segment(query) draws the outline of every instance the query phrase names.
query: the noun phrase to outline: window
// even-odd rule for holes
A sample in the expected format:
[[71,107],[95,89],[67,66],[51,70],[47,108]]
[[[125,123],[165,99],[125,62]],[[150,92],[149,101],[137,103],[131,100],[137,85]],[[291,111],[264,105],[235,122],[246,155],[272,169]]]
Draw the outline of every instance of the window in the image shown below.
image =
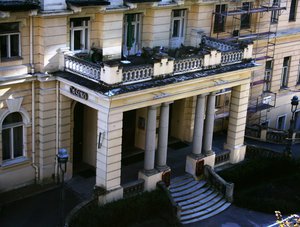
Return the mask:
[[0,26],[0,36],[1,54],[1,58],[3,59],[7,59],[11,58],[18,57],[21,55],[20,50],[21,50],[20,45],[20,40],[19,23],[1,23]]
[[216,5],[215,10],[214,27],[214,33],[223,32],[225,31],[225,22],[226,22],[225,18],[226,17],[221,14],[227,11],[227,5],[225,4],[221,4],[223,5]]
[[[272,24],[276,24],[278,23],[279,15],[279,10],[273,10],[271,13],[271,22]],[[273,0],[273,5],[271,6],[275,7],[279,7],[279,0]]]
[[22,117],[20,113],[15,112],[8,115],[4,120],[2,126],[2,159],[3,161],[10,160],[23,156],[24,156],[23,147],[23,121]]
[[298,86],[300,83],[300,61],[299,59],[298,71],[297,84]]
[[128,14],[124,16],[124,20],[123,49],[123,54],[128,55],[133,55],[137,53],[141,50],[141,34],[142,14]]
[[[251,14],[249,13],[245,14],[242,14],[241,17],[241,29],[246,29],[251,27]],[[244,2],[242,5],[242,10],[247,11],[249,11],[252,7],[252,3],[250,2]]]
[[291,0],[291,4],[289,16],[289,21],[295,21],[296,19],[297,5],[297,1],[295,0]]
[[282,73],[281,80],[281,85],[280,83],[281,88],[284,88],[288,86],[288,82],[289,70],[290,61],[290,57],[285,57],[283,63]]
[[171,24],[171,33],[170,46],[171,48],[175,48],[180,47],[180,45],[184,43],[185,34],[186,26],[186,10],[184,9],[180,9],[182,10],[174,10],[172,11]]
[[70,34],[71,36],[70,43],[71,41],[70,46],[72,51],[76,51],[81,50],[81,51],[88,50],[89,48],[89,37],[90,23],[89,18],[74,18],[70,20]]
[[283,116],[279,116],[277,119],[277,129],[280,130],[285,130],[286,115],[281,115]]
[[265,120],[265,121],[261,123],[261,127],[262,126],[266,128],[270,127],[269,126],[270,121],[269,120]]
[[265,68],[264,85],[263,91],[265,92],[269,92],[271,89],[272,74],[273,68],[272,70],[273,65],[273,61],[271,60],[267,61],[266,60]]

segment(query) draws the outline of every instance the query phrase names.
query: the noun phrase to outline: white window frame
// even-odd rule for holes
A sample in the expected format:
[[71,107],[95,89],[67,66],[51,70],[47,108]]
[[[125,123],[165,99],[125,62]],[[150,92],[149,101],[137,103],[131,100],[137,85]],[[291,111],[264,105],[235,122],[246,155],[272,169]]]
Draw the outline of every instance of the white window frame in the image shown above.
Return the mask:
[[[277,118],[276,125],[276,129],[281,130],[285,130],[286,126],[286,124],[287,114],[283,114],[285,115],[279,115]],[[279,124],[279,119],[282,117],[284,117],[283,128],[281,129],[278,128]]]
[[300,83],[300,61],[299,59],[298,70],[297,80],[296,84],[299,85]]
[[[291,58],[292,57],[288,56],[289,60],[287,65],[285,67],[284,65],[284,61],[283,64],[281,78],[280,84],[280,88],[284,88],[288,87],[289,73]],[[284,59],[286,58],[288,57],[284,57]]]
[[[177,10],[172,10],[171,19],[170,39],[170,47],[172,48],[176,48],[180,47],[180,45],[184,43],[185,39],[186,30],[187,24],[187,9],[175,9]],[[174,27],[175,21],[179,21],[178,32],[180,33],[176,36],[174,36]],[[178,11],[180,15],[178,16],[174,16],[174,12],[177,11]]]
[[[7,59],[15,57],[20,57],[21,55],[21,41],[20,32],[16,32],[14,33],[8,33],[0,34],[0,36],[6,36],[7,44],[7,56],[2,58],[7,58]],[[18,35],[18,56],[11,56],[11,41],[10,37],[13,35]]]
[[123,40],[123,54],[127,56],[136,54],[139,52],[141,52],[142,46],[141,48],[142,38],[142,21],[143,17],[142,13],[137,13],[133,14],[136,15],[136,18],[133,22],[132,20],[132,24],[134,27],[134,37],[136,38],[131,49],[130,50],[128,54],[127,43],[127,36],[128,28],[127,15],[129,15],[130,14],[125,14],[124,17],[124,26],[123,31],[124,29],[123,35],[124,33]]
[[[20,163],[28,160],[27,153],[27,128],[31,125],[30,122],[30,118],[28,113],[24,108],[20,108],[20,109],[21,110],[17,111],[22,117],[22,122],[16,125],[12,124],[14,126],[11,128],[15,127],[19,127],[20,125],[24,126],[22,128],[23,137],[22,150],[22,156],[17,157],[12,159],[3,160],[3,142],[0,143],[0,150],[1,148],[0,155],[0,167],[4,167]],[[0,111],[0,125],[1,139],[2,137],[2,129],[6,129],[10,127],[3,127],[3,122],[6,117],[10,114],[14,113],[7,109],[3,109],[1,110]]]
[[[90,19],[86,18],[71,18],[70,21],[70,27],[71,45],[71,51],[80,52],[88,51],[90,48]],[[81,31],[81,42],[82,48],[79,50],[74,50],[74,37],[75,31]],[[84,23],[80,26],[74,26],[72,19],[82,19],[82,23]],[[87,29],[87,33],[86,35],[86,31]],[[86,39],[87,36],[87,41]]]

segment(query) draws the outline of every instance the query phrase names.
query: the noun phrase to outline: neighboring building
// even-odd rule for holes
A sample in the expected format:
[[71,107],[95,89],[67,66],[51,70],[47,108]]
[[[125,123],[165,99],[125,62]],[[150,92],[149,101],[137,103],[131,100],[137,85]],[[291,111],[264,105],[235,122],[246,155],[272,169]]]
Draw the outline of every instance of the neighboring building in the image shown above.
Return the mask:
[[[145,190],[152,190],[169,170],[166,162],[168,138],[194,143],[192,153],[186,159],[186,171],[195,176],[203,164],[214,166],[216,153],[212,150],[213,131],[227,131],[227,139],[223,148],[229,152],[229,162],[234,163],[242,161],[245,155],[244,137],[249,96],[250,90],[253,95],[262,93],[263,84],[257,83],[257,70],[273,71],[272,84],[264,87],[274,92],[281,88],[277,104],[281,94],[289,98],[292,92],[282,88],[296,86],[296,72],[299,68],[299,46],[292,44],[299,42],[296,22],[284,22],[294,27],[288,35],[284,32],[276,41],[284,43],[275,48],[275,64],[267,63],[265,68],[253,63],[252,48],[263,45],[263,40],[257,44],[248,39],[240,42],[215,39],[230,37],[226,32],[228,23],[238,23],[222,15],[230,8],[228,3],[221,4],[215,1],[157,1],[114,0],[110,1],[63,0],[25,1],[12,1],[1,0],[0,5],[0,32],[1,54],[0,65],[1,81],[0,122],[2,126],[0,151],[0,191],[5,191],[35,182],[42,183],[55,180],[58,173],[56,155],[59,148],[66,148],[70,155],[67,174],[67,180],[85,164],[96,168],[96,186],[106,190],[106,201],[122,197],[121,168],[123,157],[137,149],[144,150],[144,169],[137,173],[145,182]],[[244,30],[251,30],[258,15],[243,14],[240,21],[242,30],[233,29],[235,37],[242,35]],[[258,2],[239,3],[244,11],[252,9]],[[299,14],[293,9],[289,17],[295,20]],[[288,72],[279,79],[282,64]],[[270,11],[262,15],[271,21]],[[277,21],[277,12],[272,14],[273,21]],[[278,113],[282,115],[288,111],[281,111],[278,105]],[[214,11],[219,12],[212,17]]]

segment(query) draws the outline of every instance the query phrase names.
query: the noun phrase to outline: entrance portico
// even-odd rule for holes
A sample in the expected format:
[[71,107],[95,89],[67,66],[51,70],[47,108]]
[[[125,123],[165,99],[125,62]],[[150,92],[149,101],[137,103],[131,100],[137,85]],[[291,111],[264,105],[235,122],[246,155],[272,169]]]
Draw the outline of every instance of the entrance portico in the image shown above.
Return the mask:
[[[132,113],[133,118],[126,117],[126,121],[132,118],[133,129],[135,141],[129,143],[144,150],[144,162],[143,167],[136,176],[145,181],[144,186],[145,190],[151,190],[156,187],[156,183],[162,180],[163,174],[171,169],[167,162],[167,155],[169,135],[174,133],[177,125],[171,125],[170,112],[170,106],[174,101],[173,107],[180,103],[191,102],[194,107],[190,110],[177,114],[176,119],[181,118],[181,128],[190,132],[178,139],[192,141],[192,151],[186,158],[185,170],[196,177],[197,163],[203,160],[202,164],[206,164],[213,167],[215,162],[215,153],[212,147],[214,129],[215,107],[216,93],[223,89],[231,89],[232,95],[227,141],[225,148],[231,150],[230,159],[232,163],[243,160],[244,156],[242,139],[247,107],[247,95],[250,72],[218,75],[220,79],[195,79],[191,85],[189,81],[162,87],[133,92],[128,92],[110,96],[96,92],[88,87],[73,83],[65,78],[60,78],[60,94],[94,109],[97,113],[97,122],[93,122],[97,127],[95,138],[96,156],[96,187],[103,189],[104,194],[99,197],[99,201],[103,203],[123,197],[123,189],[121,183],[122,143],[124,130],[124,125],[123,116]],[[70,93],[71,87],[88,94],[83,96]],[[141,113],[145,115],[141,119]]]

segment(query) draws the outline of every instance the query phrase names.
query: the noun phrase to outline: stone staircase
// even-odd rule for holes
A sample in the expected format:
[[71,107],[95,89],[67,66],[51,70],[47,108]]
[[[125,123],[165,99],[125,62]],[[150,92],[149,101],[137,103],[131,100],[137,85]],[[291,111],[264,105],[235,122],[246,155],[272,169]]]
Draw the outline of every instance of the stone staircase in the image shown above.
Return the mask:
[[215,190],[204,180],[196,181],[191,175],[187,174],[186,175],[175,178],[171,180],[171,184],[169,189],[170,193],[174,200],[181,208],[181,213],[180,220],[182,224],[187,224],[195,222],[206,219],[215,215],[223,211],[231,205],[220,193]]

